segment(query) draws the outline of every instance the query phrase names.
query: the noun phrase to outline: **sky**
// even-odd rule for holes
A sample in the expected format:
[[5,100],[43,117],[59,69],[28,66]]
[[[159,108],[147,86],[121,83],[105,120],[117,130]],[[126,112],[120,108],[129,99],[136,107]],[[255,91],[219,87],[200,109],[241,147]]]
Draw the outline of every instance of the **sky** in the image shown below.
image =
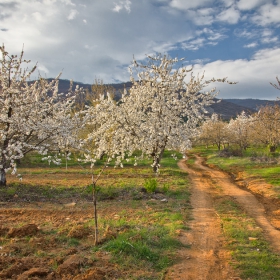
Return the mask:
[[280,95],[280,91],[271,86],[269,82],[276,83],[276,76],[280,77],[280,0],[0,0],[0,43],[4,45],[9,54],[19,54],[24,48],[24,57],[31,60],[30,68],[37,63],[40,76],[47,78],[54,78],[62,71],[62,79],[72,79],[78,82],[93,84],[96,79],[101,79],[105,83],[117,83],[129,81],[129,67],[134,57],[138,61],[144,61],[147,55],[166,54],[173,58],[184,58],[184,66],[193,67],[193,75],[204,75],[206,79],[227,77],[238,84],[232,85],[220,83],[212,84],[219,92],[218,98],[226,99],[230,98],[277,99]]

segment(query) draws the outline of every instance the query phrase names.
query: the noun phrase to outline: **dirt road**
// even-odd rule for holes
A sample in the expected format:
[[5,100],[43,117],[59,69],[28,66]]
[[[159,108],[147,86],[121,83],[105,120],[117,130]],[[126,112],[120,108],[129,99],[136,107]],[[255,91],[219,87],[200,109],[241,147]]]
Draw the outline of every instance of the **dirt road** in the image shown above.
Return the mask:
[[237,273],[233,271],[229,264],[230,256],[223,245],[224,241],[222,234],[221,225],[219,217],[215,211],[213,204],[213,198],[217,193],[215,186],[219,185],[219,195],[230,196],[246,211],[248,215],[255,219],[257,223],[264,231],[266,237],[276,252],[280,253],[280,240],[279,238],[280,232],[272,226],[268,220],[264,206],[248,191],[240,189],[232,180],[230,176],[218,170],[207,167],[202,164],[202,158],[196,156],[195,164],[187,166],[184,161],[179,161],[179,167],[188,172],[191,183],[191,204],[193,208],[193,219],[190,225],[191,230],[183,234],[181,238],[182,244],[191,245],[190,249],[185,248],[180,251],[180,257],[181,261],[169,270],[165,279],[207,280],[240,279]]

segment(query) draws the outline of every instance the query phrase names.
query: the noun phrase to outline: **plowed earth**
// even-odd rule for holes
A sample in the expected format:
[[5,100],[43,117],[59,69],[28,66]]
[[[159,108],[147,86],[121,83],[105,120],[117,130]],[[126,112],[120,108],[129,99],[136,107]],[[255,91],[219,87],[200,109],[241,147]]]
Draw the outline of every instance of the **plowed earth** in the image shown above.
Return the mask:
[[[99,252],[92,259],[92,232],[87,230],[83,225],[92,219],[92,205],[89,201],[85,201],[81,204],[70,203],[24,202],[4,202],[0,203],[0,279],[76,279],[131,279],[129,271],[124,272],[116,265],[110,262],[110,254],[105,252]],[[191,195],[192,215],[193,219],[190,223],[191,230],[182,232],[180,238],[182,243],[188,245],[178,252],[178,262],[168,270],[165,276],[166,280],[186,279],[191,280],[240,280],[238,272],[233,270],[230,264],[230,254],[226,249],[220,219],[214,208],[214,203],[218,191],[220,196],[231,197],[252,217],[263,230],[267,239],[276,253],[280,253],[280,201],[274,198],[269,186],[263,182],[245,182],[241,176],[234,179],[226,173],[204,165],[201,158],[197,156],[195,164],[188,165],[183,161],[179,161],[179,167],[189,173],[192,196]],[[123,209],[124,205],[112,200],[99,212],[101,216],[119,219],[118,215]],[[115,233],[108,228],[101,237],[101,242],[112,237]],[[74,245],[79,241],[79,250],[69,244],[69,237]],[[141,279],[141,270],[134,279]],[[59,229],[56,234],[52,232],[54,228]],[[9,237],[9,243],[2,243]],[[219,190],[215,186],[219,185]]]
[[[255,182],[244,181],[241,176],[235,180],[228,174],[205,165],[201,157],[196,156],[195,164],[188,165],[183,161],[179,161],[180,168],[188,172],[191,182],[191,202],[193,209],[193,220],[190,225],[191,230],[182,237],[182,242],[191,245],[191,249],[184,249],[179,252],[181,261],[170,269],[167,275],[166,279],[210,280],[219,280],[240,279],[237,272],[233,271],[229,264],[230,260],[229,252],[225,251],[224,240],[222,233],[220,219],[213,206],[216,197],[230,197],[236,201],[240,207],[244,209],[250,217],[254,218],[257,224],[262,228],[266,238],[275,252],[280,254],[280,204],[279,200],[274,198],[269,185],[261,181],[253,181]],[[219,185],[219,191],[215,186]]]

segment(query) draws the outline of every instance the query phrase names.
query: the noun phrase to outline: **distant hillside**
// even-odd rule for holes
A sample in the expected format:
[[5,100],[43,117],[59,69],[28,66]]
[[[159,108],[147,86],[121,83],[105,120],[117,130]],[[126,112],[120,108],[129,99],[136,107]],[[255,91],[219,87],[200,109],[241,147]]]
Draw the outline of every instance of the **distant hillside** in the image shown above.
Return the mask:
[[[257,99],[221,99],[223,100],[216,99],[217,103],[213,104],[207,108],[209,115],[214,113],[219,114],[222,119],[228,120],[235,117],[243,111],[250,113],[256,112],[262,106],[271,105],[275,104],[275,102],[280,104],[280,101],[263,100]],[[126,83],[108,84],[105,85],[114,87],[116,90],[116,96],[119,97],[124,88],[130,88],[132,84],[131,85],[131,81]],[[70,81],[68,80],[60,79],[59,88],[59,92],[65,92],[69,89]],[[77,84],[81,87],[90,89],[92,84],[86,84],[79,82],[74,82],[74,88]]]
[[[59,92],[67,92],[67,89],[68,91],[70,85],[70,81],[69,80],[61,79],[59,81]],[[123,87],[130,88],[132,85],[131,81],[126,83],[110,84],[104,84],[107,86],[111,86],[115,88],[116,90],[117,91],[122,90],[125,88]],[[73,83],[74,89],[78,84],[81,88],[82,87],[85,89],[90,89],[92,85],[94,82],[91,84],[86,84],[79,82],[77,82],[73,81]],[[49,79],[47,80],[51,80],[53,79]]]
[[280,104],[280,102],[279,100],[275,101],[269,100],[251,99],[225,99],[225,101],[233,103],[237,105],[243,106],[257,111],[260,107],[268,105],[274,105],[275,103]]
[[216,113],[217,114],[223,119],[228,120],[235,117],[243,111],[247,112],[249,114],[256,112],[256,110],[252,109],[242,105],[242,102],[240,105],[232,102],[230,102],[227,100],[221,100],[215,99],[216,103],[213,104],[207,108],[210,114]]

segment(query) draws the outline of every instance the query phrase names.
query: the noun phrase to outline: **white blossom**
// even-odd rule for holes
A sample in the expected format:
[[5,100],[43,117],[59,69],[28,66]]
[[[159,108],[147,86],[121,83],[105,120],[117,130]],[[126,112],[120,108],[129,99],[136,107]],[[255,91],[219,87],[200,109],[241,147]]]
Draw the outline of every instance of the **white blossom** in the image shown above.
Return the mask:
[[[31,74],[35,71],[36,65],[30,70],[24,69],[23,50],[20,57],[10,56],[3,45],[0,49],[2,56],[0,59],[1,66],[0,73],[0,130],[0,185],[6,185],[6,178],[5,174],[10,168],[14,164],[15,160],[23,158],[25,154],[31,151],[36,151],[45,156],[50,147],[56,146],[59,148],[65,144],[66,138],[68,147],[78,140],[76,139],[77,121],[81,119],[73,113],[73,107],[76,96],[83,89],[72,91],[71,84],[68,94],[58,94],[58,86],[60,74],[51,82],[41,78],[35,81],[29,81]],[[16,174],[15,168],[11,173]],[[59,164],[58,159],[55,163]],[[81,128],[81,124],[77,127]]]

